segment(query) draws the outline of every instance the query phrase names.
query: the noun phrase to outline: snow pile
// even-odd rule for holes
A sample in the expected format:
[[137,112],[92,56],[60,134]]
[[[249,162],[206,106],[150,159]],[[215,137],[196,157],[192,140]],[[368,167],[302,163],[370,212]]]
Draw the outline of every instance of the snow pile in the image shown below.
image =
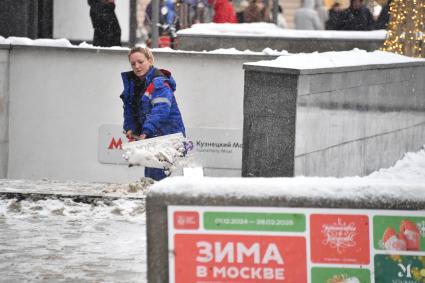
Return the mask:
[[288,56],[283,56],[279,57],[274,60],[263,61],[248,63],[244,65],[260,66],[293,69],[314,69],[329,68],[342,67],[366,65],[389,64],[413,62],[425,62],[425,59],[417,58],[413,58],[389,52],[379,51],[368,52],[364,50],[354,49],[350,51],[329,52],[317,53],[319,52],[310,53],[301,53]]
[[90,204],[72,201],[71,199],[21,200],[0,198],[0,274],[1,282],[146,282],[146,247],[144,201],[140,200],[133,200],[99,201]]
[[[421,183],[425,184],[425,149],[423,149],[418,152],[414,153],[412,152],[406,153],[403,159],[396,162],[396,163],[393,167],[386,169],[381,169],[370,174],[367,178],[376,179],[385,179],[389,181],[393,180],[398,181],[410,182]],[[425,194],[425,192],[422,193]]]
[[266,55],[281,56],[289,54],[288,51],[284,50],[278,51],[280,50],[275,50],[267,47],[261,51],[252,51],[248,49],[244,50],[239,50],[235,48],[222,48],[209,51],[204,50],[202,51],[198,51],[176,50],[172,49],[169,47],[164,47],[162,48],[155,48],[151,50],[154,52],[165,52],[185,54],[212,54],[235,55]]
[[169,178],[161,182],[155,183],[151,188],[151,193],[174,193],[192,196],[202,195],[207,196],[227,195],[238,198],[251,197],[263,198],[270,196],[281,196],[289,199],[294,198],[303,198],[307,197],[318,201],[322,200],[351,200],[360,199],[371,202],[385,199],[410,200],[425,202],[425,150],[415,153],[407,153],[405,157],[390,168],[377,171],[366,177],[348,177],[344,178],[320,177],[271,178],[187,178],[181,177]]
[[242,36],[265,37],[277,37],[300,38],[311,38],[334,39],[366,39],[385,40],[387,32],[385,30],[365,31],[341,31],[319,30],[296,30],[282,29],[274,24],[268,23],[254,23],[232,24],[203,23],[205,24],[196,24],[191,26],[191,28],[181,30],[176,33],[179,35],[208,35],[231,36]]
[[[226,48],[221,48],[209,52],[209,53],[216,54],[238,54],[240,51],[235,48],[230,48],[224,49]],[[258,52],[255,52],[250,50],[246,50],[242,52],[245,54],[249,54],[252,55],[257,53],[258,55]]]
[[261,52],[264,53],[266,55],[287,55],[289,54],[288,51],[284,50],[280,51],[271,49],[272,48],[266,48]]
[[65,47],[73,47],[69,40],[65,39],[37,39],[33,40],[28,38],[22,37],[9,37],[7,38],[0,38],[0,44],[22,45],[46,46]]
[[143,199],[147,193],[148,187],[154,183],[152,179],[144,177],[135,182],[127,184],[105,183],[89,183],[73,181],[57,181],[46,179],[33,181],[31,180],[16,180],[0,179],[0,198],[2,194],[15,194],[13,193],[28,195],[32,194],[56,197],[57,196],[75,198],[93,197],[108,198],[138,198]]
[[297,198],[303,198],[307,197],[316,201],[325,200],[350,200],[361,199],[369,201],[387,199],[410,200],[425,201],[425,180],[419,183],[405,182],[398,180],[389,180],[376,178],[358,177],[335,178],[331,177],[306,177],[284,178],[196,178],[173,177],[154,184],[150,189],[150,193],[175,193],[190,196],[221,196],[225,195],[238,198],[253,197],[260,198],[281,196],[288,199]]
[[127,143],[123,145],[124,152],[123,157],[129,164],[131,166],[139,165],[140,166],[164,169],[170,172],[177,168],[179,161],[185,158],[185,150],[186,152],[185,144],[188,140],[180,133],[168,135]]
[[125,199],[109,200],[100,199],[90,204],[81,202],[76,202],[70,198],[58,199],[50,198],[39,200],[27,199],[29,200],[5,199],[0,198],[0,217],[16,217],[20,219],[38,217],[47,217],[52,215],[59,216],[63,216],[74,220],[87,218],[96,219],[110,219],[123,220],[133,222],[139,222],[144,220],[144,215],[145,209],[144,200],[129,200]]
[[129,48],[125,47],[116,46],[112,47],[102,47],[94,46],[91,44],[84,42],[78,45],[74,45],[67,39],[35,39],[35,40],[24,37],[11,37],[5,38],[0,35],[0,44],[20,45],[35,46],[63,47],[74,48],[88,48],[99,49],[122,50],[129,50]]
[[120,194],[124,196],[139,197],[145,197],[148,191],[148,189],[151,185],[155,183],[155,180],[152,179],[147,177],[143,177],[138,180],[138,181],[127,184],[110,184],[105,187],[101,192],[106,194],[104,195],[116,194]]
[[290,54],[285,50],[280,51],[271,49],[272,48],[265,48],[263,51],[259,52],[248,50],[248,49],[244,51],[237,50],[236,48],[230,48],[224,49],[226,48],[221,48],[219,49],[213,50],[206,53],[215,54],[232,54],[237,55],[235,54],[254,55],[272,55],[277,56],[286,55]]
[[93,45],[88,43],[84,41],[77,46],[72,46],[75,47],[85,48],[92,49],[100,49],[117,50],[125,50],[129,51],[130,49],[127,47],[116,46],[108,47],[93,46]]

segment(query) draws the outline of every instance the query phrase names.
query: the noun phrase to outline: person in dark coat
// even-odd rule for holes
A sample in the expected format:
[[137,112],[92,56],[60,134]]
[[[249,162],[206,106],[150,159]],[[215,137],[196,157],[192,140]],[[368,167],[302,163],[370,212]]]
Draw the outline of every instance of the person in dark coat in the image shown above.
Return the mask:
[[350,7],[343,11],[341,15],[340,22],[340,27],[337,29],[344,30],[355,30],[362,31],[371,30],[374,28],[374,24],[373,17],[371,13],[367,7],[363,4],[363,0],[350,0]]
[[[176,87],[176,83],[168,70],[158,69],[153,66],[154,58],[151,51],[147,48],[135,47],[130,52],[128,56],[132,70],[121,74],[124,86],[124,90],[120,97],[123,101],[124,115],[123,129],[130,141],[135,135],[139,139],[146,139],[170,134],[181,133],[185,136],[185,129],[183,121],[174,93]],[[158,181],[166,177],[164,170],[156,168],[145,167],[145,177],[149,177]]]
[[115,12],[115,0],[87,0],[90,7],[90,16],[94,30],[93,43],[94,46],[108,47],[115,46],[121,46],[121,29],[117,18]]
[[340,3],[336,2],[337,3],[334,3],[328,13],[328,19],[325,24],[325,29],[328,30],[336,30],[340,29],[340,21],[341,15],[343,10]]
[[388,2],[383,6],[381,11],[375,24],[375,29],[387,29],[388,24],[390,19],[390,7],[392,0],[388,0]]
[[270,17],[269,8],[265,5],[264,0],[251,0],[248,7],[245,10],[243,15],[244,19],[244,22],[248,23],[261,22],[270,22]]

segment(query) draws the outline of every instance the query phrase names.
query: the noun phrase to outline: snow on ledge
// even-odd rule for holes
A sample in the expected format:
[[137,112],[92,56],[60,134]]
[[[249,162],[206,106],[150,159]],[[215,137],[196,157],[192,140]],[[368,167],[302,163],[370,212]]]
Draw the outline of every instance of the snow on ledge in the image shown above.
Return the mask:
[[335,178],[306,177],[284,178],[196,178],[174,177],[157,183],[152,186],[150,192],[152,194],[176,194],[191,197],[201,196],[205,197],[210,196],[224,196],[240,198],[252,197],[263,198],[270,196],[280,196],[288,198],[294,198],[303,197],[319,199],[339,200],[346,199],[354,200],[369,199],[391,199],[421,201],[425,203],[425,186],[424,182],[418,183],[407,183],[402,181],[398,181],[382,179],[367,179],[359,177]]
[[348,67],[364,65],[372,65],[417,62],[425,62],[425,59],[409,57],[389,52],[379,51],[368,52],[364,50],[354,49],[350,51],[326,52],[320,53],[316,52],[312,53],[301,53],[288,56],[283,56],[279,57],[274,60],[265,60],[257,62],[247,63],[243,65],[291,69],[298,69],[302,70],[307,69],[318,69],[342,67]]
[[195,24],[191,26],[191,28],[181,30],[176,33],[179,35],[208,35],[231,36],[241,36],[264,37],[301,38],[331,39],[368,40],[385,40],[387,32],[385,30],[363,31],[342,31],[320,30],[300,30],[284,29],[280,28],[274,24],[268,23],[254,23],[232,24],[203,23],[205,24]]
[[78,45],[74,45],[67,39],[61,38],[63,39],[35,39],[35,40],[24,37],[11,37],[5,38],[0,35],[0,44],[18,45],[37,46],[61,47],[76,48],[86,48],[101,49],[124,50],[129,50],[129,48],[125,47],[116,46],[112,47],[98,47],[88,43],[84,42]]
[[[129,51],[129,47],[122,47],[118,46],[110,47],[102,47],[94,46],[86,42],[83,42],[78,45],[74,45],[67,39],[37,39],[33,40],[28,38],[22,37],[11,37],[5,38],[0,35],[0,44],[16,45],[39,46],[59,47],[72,48],[96,49],[115,50],[120,50]],[[266,55],[281,56],[289,54],[286,50],[279,51],[269,48],[265,48],[263,51],[259,52],[248,50],[241,51],[234,48],[211,50],[213,51],[191,51],[175,50],[168,47],[163,48],[155,48],[151,50],[154,52],[185,53],[202,54],[214,54],[237,55]]]
[[364,177],[329,178],[315,177],[273,178],[201,178],[175,177],[166,179],[153,185],[150,190],[150,194],[176,194],[190,197],[203,196],[226,196],[239,198],[250,197],[264,198],[270,196],[280,196],[288,198],[306,197],[311,198],[335,200],[345,199],[358,200],[365,200],[396,199],[400,201],[407,200],[425,202],[425,149],[418,152],[408,153],[392,167],[376,171],[368,176]]
[[244,51],[236,49],[237,48],[222,48],[214,50],[209,51],[203,50],[205,51],[195,51],[179,50],[175,50],[168,47],[163,47],[165,48],[156,48],[151,50],[154,52],[167,52],[187,54],[187,53],[198,54],[210,54],[233,55],[267,55],[280,56],[287,55],[290,53],[289,52],[285,50],[280,50],[282,51],[272,49],[268,47],[259,52],[257,51],[252,51],[248,49],[244,50]]

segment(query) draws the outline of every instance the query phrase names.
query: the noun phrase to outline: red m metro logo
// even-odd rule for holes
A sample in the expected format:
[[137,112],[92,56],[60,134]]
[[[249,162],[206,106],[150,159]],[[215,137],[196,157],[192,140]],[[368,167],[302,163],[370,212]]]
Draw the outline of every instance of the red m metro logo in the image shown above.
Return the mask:
[[122,143],[123,143],[121,138],[120,137],[117,141],[113,136],[112,139],[108,147],[109,150],[116,149],[122,150]]

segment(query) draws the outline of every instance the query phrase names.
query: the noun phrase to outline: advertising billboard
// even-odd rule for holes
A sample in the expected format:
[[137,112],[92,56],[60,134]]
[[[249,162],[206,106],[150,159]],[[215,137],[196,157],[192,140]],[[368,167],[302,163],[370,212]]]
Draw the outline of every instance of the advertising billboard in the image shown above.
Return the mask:
[[281,282],[344,283],[425,283],[425,213],[416,211],[355,210],[339,209],[232,207],[194,206],[168,206],[169,279],[173,283],[246,283],[250,282],[263,283]]

